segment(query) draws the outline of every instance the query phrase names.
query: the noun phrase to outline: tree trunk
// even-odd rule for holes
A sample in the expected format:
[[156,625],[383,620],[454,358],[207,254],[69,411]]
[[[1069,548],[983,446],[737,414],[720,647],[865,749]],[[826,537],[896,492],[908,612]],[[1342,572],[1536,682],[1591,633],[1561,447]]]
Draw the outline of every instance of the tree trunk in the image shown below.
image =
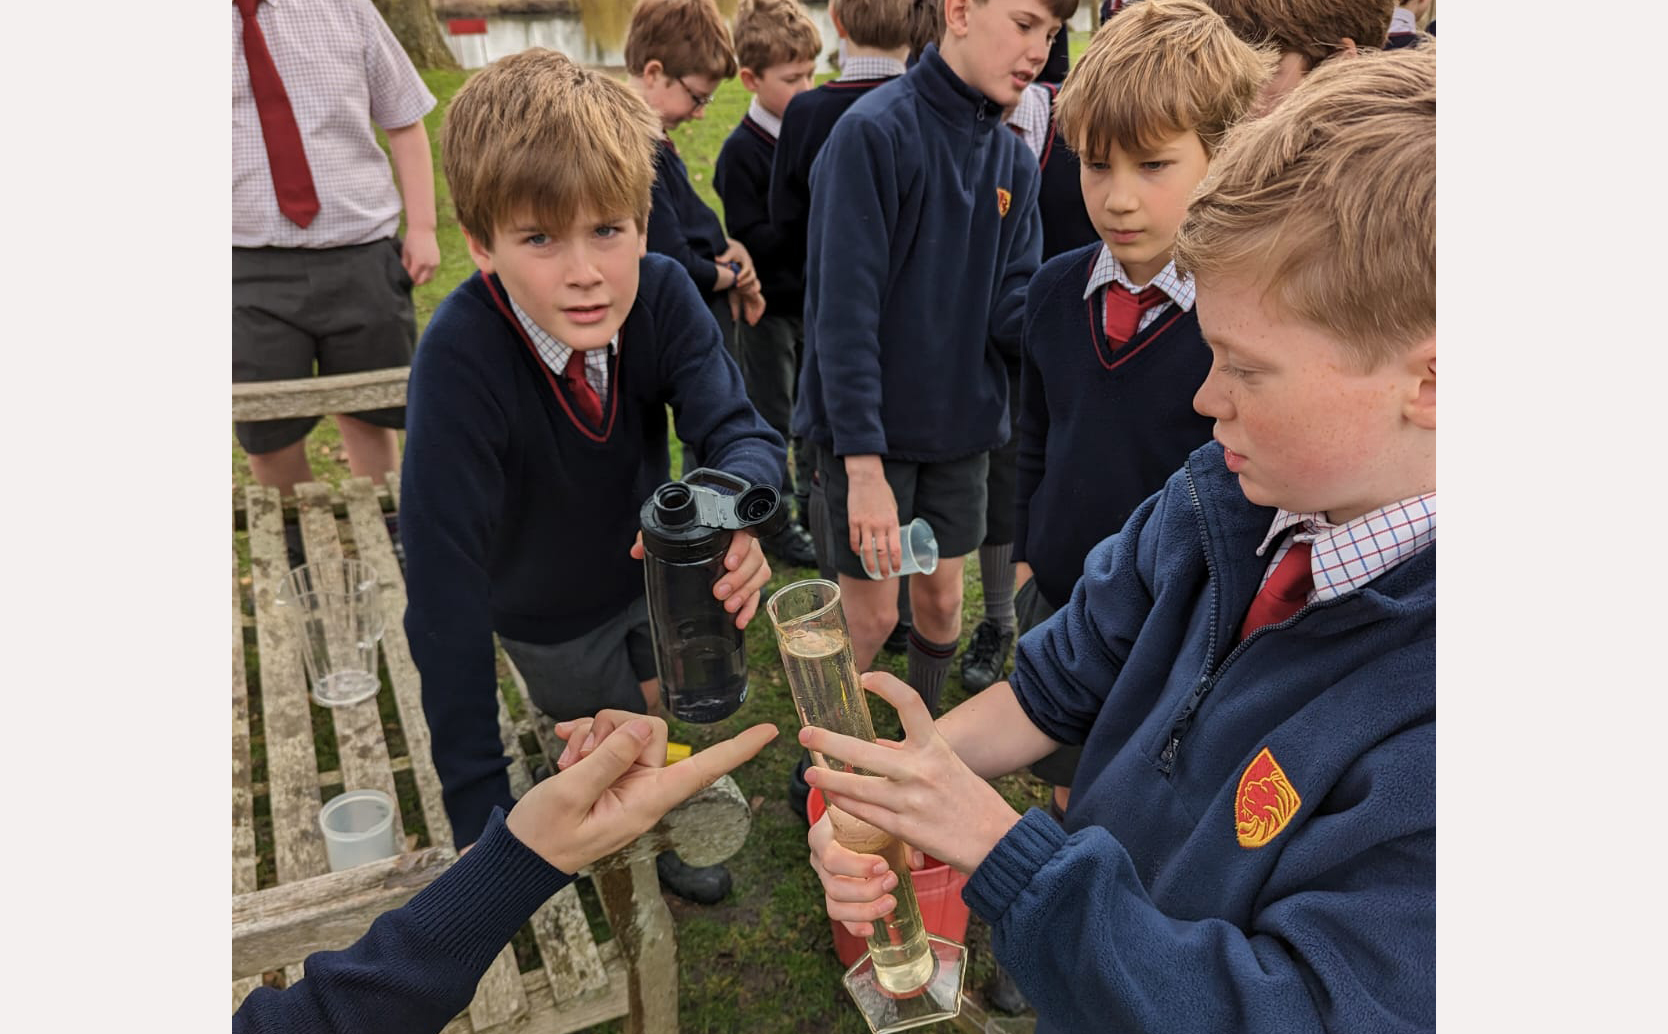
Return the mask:
[[375,6],[418,69],[456,69],[460,67],[447,45],[444,33],[435,14],[431,0],[372,0]]

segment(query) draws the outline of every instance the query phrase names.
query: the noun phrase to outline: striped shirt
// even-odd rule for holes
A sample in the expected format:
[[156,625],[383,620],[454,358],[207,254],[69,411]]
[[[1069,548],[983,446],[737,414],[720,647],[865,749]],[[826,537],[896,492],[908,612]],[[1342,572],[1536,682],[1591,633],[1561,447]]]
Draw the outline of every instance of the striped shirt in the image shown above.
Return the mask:
[[257,6],[256,18],[291,104],[320,204],[319,214],[303,229],[279,212],[244,51],[242,14],[231,4],[232,174],[232,233],[234,246],[328,248],[362,244],[393,236],[398,228],[402,205],[386,155],[377,143],[372,122],[387,131],[419,121],[436,103],[400,45],[369,0],[265,0]]
[[[1115,282],[1136,295],[1147,286],[1158,286],[1184,313],[1193,307],[1196,295],[1193,276],[1178,273],[1172,260],[1147,284],[1137,285],[1133,283],[1119,260],[1115,258],[1108,247],[1103,244],[1083,295],[1086,300],[1098,290],[1107,288]],[[1151,307],[1143,312],[1136,331],[1143,330],[1170,308],[1171,302]]]
[[[1281,540],[1263,576],[1264,584],[1294,542],[1306,540],[1312,542],[1311,567],[1314,584],[1306,601],[1312,603],[1334,599],[1360,588],[1396,565],[1435,542],[1435,492],[1391,503],[1340,525],[1330,524],[1322,513],[1295,513],[1279,509],[1257,554],[1262,557],[1276,540]],[[1296,525],[1298,530],[1288,536],[1282,533]]]
[[[506,291],[513,312],[547,366],[560,378],[564,375],[573,350],[549,334],[532,319]],[[587,381],[597,393],[600,400],[605,406],[608,398],[608,360],[617,348],[618,337],[617,332],[606,347],[589,350],[584,355],[584,372]]]

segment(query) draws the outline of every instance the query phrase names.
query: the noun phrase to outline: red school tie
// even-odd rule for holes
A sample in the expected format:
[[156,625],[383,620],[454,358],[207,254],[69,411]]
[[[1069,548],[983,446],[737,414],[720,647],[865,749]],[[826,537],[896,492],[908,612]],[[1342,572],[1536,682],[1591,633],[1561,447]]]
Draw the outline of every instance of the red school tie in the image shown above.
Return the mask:
[[268,49],[256,15],[258,0],[233,0],[242,15],[244,52],[252,91],[259,116],[279,211],[300,227],[306,228],[321,209],[298,128],[287,93]]
[[1242,641],[1263,626],[1282,622],[1296,613],[1302,608],[1313,585],[1313,577],[1310,562],[1312,546],[1307,540],[1294,543],[1280,561],[1252,602],[1244,621],[1241,633]]
[[1170,297],[1159,287],[1150,285],[1138,294],[1134,294],[1116,281],[1107,286],[1104,305],[1105,311],[1104,329],[1111,347],[1116,348],[1128,342],[1136,333],[1142,315],[1146,310],[1168,302]]
[[595,427],[600,429],[602,424],[602,405],[600,397],[585,376],[585,353],[575,350],[571,354],[564,370],[564,378],[574,401],[583,416]]

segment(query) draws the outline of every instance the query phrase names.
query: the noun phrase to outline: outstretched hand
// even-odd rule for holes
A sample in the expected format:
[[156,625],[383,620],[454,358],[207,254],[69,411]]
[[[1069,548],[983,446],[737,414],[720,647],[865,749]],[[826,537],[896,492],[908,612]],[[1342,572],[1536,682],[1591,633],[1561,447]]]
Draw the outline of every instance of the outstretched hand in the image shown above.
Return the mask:
[[667,724],[658,717],[632,716],[599,736],[585,755],[533,787],[514,807],[505,822],[515,837],[557,868],[570,874],[625,846],[659,822],[669,810],[754,756],[778,734],[775,725],[759,724],[671,766],[665,765]]
[[836,758],[874,775],[864,775],[815,767],[806,772],[806,783],[822,790],[828,803],[855,818],[863,820],[966,873],[971,873],[1021,817],[990,784],[971,770],[940,735],[928,709],[916,691],[887,672],[868,672],[860,677],[864,689],[886,700],[899,712],[905,740],[868,742],[810,726],[801,729],[798,741],[809,750]]

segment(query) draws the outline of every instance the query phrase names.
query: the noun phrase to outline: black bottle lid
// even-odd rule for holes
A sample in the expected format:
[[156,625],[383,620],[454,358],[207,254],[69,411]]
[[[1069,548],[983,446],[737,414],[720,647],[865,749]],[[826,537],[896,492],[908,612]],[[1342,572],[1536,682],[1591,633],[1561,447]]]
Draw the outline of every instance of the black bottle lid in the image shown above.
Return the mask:
[[[752,485],[737,477],[711,468],[699,468],[679,480],[661,485],[644,503],[640,513],[645,549],[652,556],[675,563],[699,560],[711,554],[720,541],[727,542],[731,532],[749,528],[762,537],[780,531],[789,517],[774,486]],[[734,494],[724,494],[706,486],[715,485],[733,490]]]

